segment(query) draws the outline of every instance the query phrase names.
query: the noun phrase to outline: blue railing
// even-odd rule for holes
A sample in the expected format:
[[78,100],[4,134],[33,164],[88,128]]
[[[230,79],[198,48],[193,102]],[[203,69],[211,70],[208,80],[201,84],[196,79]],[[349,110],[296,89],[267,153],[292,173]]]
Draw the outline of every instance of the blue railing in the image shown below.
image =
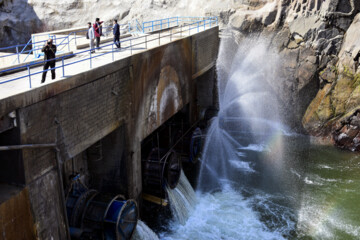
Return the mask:
[[[9,57],[16,56],[14,60],[12,61],[12,65],[26,62],[30,56],[33,56],[33,59],[37,59],[42,56],[41,49],[48,39],[53,39],[54,43],[58,47],[58,51],[60,52],[66,49],[70,52],[70,45],[73,41],[75,46],[77,45],[77,39],[82,38],[86,38],[87,29],[84,30],[74,31],[63,37],[59,37],[55,34],[41,34],[33,35],[31,39],[25,44],[20,44],[12,46],[0,48],[0,52],[9,51],[15,51],[15,53],[10,53],[5,55],[1,55],[0,58],[4,58]],[[112,27],[110,26],[105,28],[104,34],[107,34],[112,31]],[[38,41],[36,41],[36,38],[41,37],[45,37],[46,35],[46,39]],[[121,24],[120,27],[124,26],[128,28],[128,24]],[[21,61],[22,55],[26,55],[24,59]],[[21,52],[18,50],[22,48]],[[130,31],[130,26],[128,31]],[[59,43],[57,42],[62,41]]]
[[[149,42],[156,41],[160,42],[161,38],[170,37],[170,41],[172,41],[172,37],[177,36],[182,37],[184,33],[190,35],[192,30],[197,29],[197,32],[204,30],[208,27],[212,27],[218,25],[218,17],[213,17],[199,18],[176,17],[166,19],[169,27],[171,22],[176,22],[178,27],[171,29],[165,30],[165,35],[161,35],[162,32],[159,31],[157,37],[149,40],[147,33],[139,37],[131,38],[119,41],[123,47],[126,42],[129,46],[120,48],[123,50],[129,50],[131,56],[133,51],[133,47],[140,45],[144,45],[146,50]],[[0,76],[11,72],[23,69],[23,70],[27,69],[27,74],[22,76],[5,80],[0,82],[0,85],[3,84],[19,80],[27,77],[29,81],[29,87],[32,88],[32,76],[48,71],[50,70],[43,70],[31,73],[30,69],[34,67],[49,61],[61,61],[62,65],[49,69],[52,70],[62,68],[62,77],[65,77],[65,67],[89,60],[89,69],[93,68],[93,62],[91,60],[108,54],[112,54],[112,61],[115,61],[115,53],[120,51],[114,47],[114,42],[100,47],[102,48],[111,47],[111,51],[106,52],[94,55],[92,52],[101,48],[99,48],[89,49],[75,53],[70,54],[52,59],[39,62],[32,62],[25,65],[12,68],[0,71]],[[65,63],[65,59],[78,55],[84,54],[85,53],[89,53],[88,57],[80,58],[82,59],[69,63]],[[157,21],[143,22],[143,30],[149,27],[148,24],[151,24],[151,28],[154,24],[159,25],[161,30],[163,20],[155,20]],[[145,40],[134,44],[134,40],[144,39]],[[74,33],[71,33],[64,38],[68,39]],[[62,41],[57,45],[69,44]],[[185,23],[179,25],[179,21]],[[72,39],[76,40],[76,36]],[[58,40],[63,38],[57,38]],[[166,34],[167,30],[168,34]]]

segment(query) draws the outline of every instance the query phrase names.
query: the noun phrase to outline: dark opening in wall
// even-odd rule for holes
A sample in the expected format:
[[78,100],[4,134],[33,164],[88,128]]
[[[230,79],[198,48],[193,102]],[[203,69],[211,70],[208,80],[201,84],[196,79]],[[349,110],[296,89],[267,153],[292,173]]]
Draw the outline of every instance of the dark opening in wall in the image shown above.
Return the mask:
[[90,187],[103,192],[121,194],[127,195],[127,177],[126,154],[125,126],[122,126],[117,129],[90,147],[85,151],[89,173],[89,181]]
[[[2,183],[20,186],[24,186],[25,184],[24,170],[22,158],[22,150],[11,150],[9,151],[0,151],[0,183]],[[20,139],[20,129],[17,127],[11,129],[4,132],[0,133],[0,146],[17,145],[21,144]]]

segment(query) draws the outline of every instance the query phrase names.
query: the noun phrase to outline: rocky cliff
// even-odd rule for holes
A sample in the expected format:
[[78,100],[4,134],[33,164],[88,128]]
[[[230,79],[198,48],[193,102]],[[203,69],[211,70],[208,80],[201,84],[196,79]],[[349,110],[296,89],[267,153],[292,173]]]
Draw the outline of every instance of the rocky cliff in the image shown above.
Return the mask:
[[336,48],[336,53],[331,56],[331,60],[327,62],[326,66],[319,72],[320,89],[315,98],[309,106],[303,119],[304,126],[310,134],[328,139],[340,147],[358,151],[360,150],[360,77],[359,58],[358,54],[360,49],[360,14],[357,14],[350,25],[344,33],[344,36],[339,45],[342,47]]
[[229,21],[230,31],[239,41],[250,36],[254,38],[265,37],[269,40],[269,47],[275,47],[283,60],[281,69],[277,81],[270,84],[276,92],[283,107],[283,114],[287,123],[300,131],[304,130],[308,133],[321,139],[335,144],[340,147],[352,150],[360,150],[360,73],[358,53],[360,49],[360,1],[350,0],[279,0],[264,2],[238,10],[232,14]]
[[360,150],[360,72],[358,54],[360,47],[360,1],[356,0],[217,0],[213,1],[201,0],[130,0],[121,1],[85,0],[45,1],[41,0],[0,0],[0,28],[0,45],[9,45],[27,41],[31,32],[81,26],[97,17],[103,18],[108,25],[114,17],[125,23],[133,19],[143,20],[185,15],[220,15],[224,35],[233,37],[239,44],[244,40],[262,38],[267,40],[270,48],[275,48],[283,62],[276,81],[269,83],[281,102],[283,114],[287,123],[295,129],[306,132],[347,149]]

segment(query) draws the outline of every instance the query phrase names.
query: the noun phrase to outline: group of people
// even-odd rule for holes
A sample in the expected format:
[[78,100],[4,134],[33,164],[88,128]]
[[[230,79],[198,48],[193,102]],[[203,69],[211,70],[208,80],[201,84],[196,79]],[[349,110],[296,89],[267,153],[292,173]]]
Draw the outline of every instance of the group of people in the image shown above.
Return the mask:
[[[102,20],[101,22],[99,18],[96,18],[96,20],[94,24],[92,26],[92,22],[88,22],[88,28],[87,37],[90,41],[89,45],[92,52],[93,54],[95,47],[94,49],[95,39],[96,41],[96,49],[100,49],[100,38],[102,35],[102,25],[103,21]],[[121,48],[120,39],[120,27],[116,20],[114,20],[113,23],[113,33],[114,37],[113,41],[117,48]]]
[[[41,83],[44,83],[45,81],[48,68],[52,69],[51,70],[51,74],[53,81],[55,78],[55,62],[56,62],[55,58],[57,49],[55,44],[53,44],[53,40],[49,39],[45,44],[41,51],[44,53],[44,64],[42,78]],[[100,49],[100,38],[103,34],[102,33],[102,23],[104,22],[97,18],[94,24],[88,21],[88,30],[86,36],[90,41],[89,44],[91,53],[94,53],[96,49]],[[117,48],[121,48],[120,37],[120,27],[116,19],[113,22],[113,41]],[[96,39],[96,48],[94,46]]]

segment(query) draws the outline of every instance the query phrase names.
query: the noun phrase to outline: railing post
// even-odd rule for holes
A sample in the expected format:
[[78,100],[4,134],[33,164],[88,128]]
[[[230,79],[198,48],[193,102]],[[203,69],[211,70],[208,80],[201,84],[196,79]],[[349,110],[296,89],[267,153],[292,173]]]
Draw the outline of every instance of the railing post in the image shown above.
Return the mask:
[[64,58],[63,56],[61,60],[63,64],[63,77],[65,77],[65,69],[64,62]]
[[179,17],[177,15],[177,27],[179,24]]
[[19,53],[18,46],[16,46],[17,58],[19,64],[20,62],[20,58]]
[[31,89],[32,87],[31,80],[31,76],[30,69],[29,65],[27,65],[28,73],[29,81],[29,85]]
[[170,28],[170,22],[169,18],[167,19],[168,23],[168,28]]
[[132,56],[132,42],[130,38],[130,50]]
[[112,44],[112,61],[114,61],[114,44]]
[[206,20],[204,18],[204,30],[206,30]]
[[154,21],[152,21],[152,33],[154,30]]
[[199,21],[197,24],[197,32],[199,32]]
[[76,40],[77,36],[76,38],[76,32],[74,32],[75,43],[75,47],[77,47],[77,38]]
[[90,63],[90,70],[92,67],[92,48],[89,52],[90,54],[90,59],[89,57]]
[[70,36],[69,34],[67,38],[68,40],[68,50],[70,53],[70,43],[69,36]]
[[161,24],[160,25],[160,30],[162,30],[162,20],[160,20]]
[[[33,34],[32,39],[32,49],[36,49],[35,37]],[[34,51],[33,55],[34,53],[34,56],[36,56],[36,52]]]

